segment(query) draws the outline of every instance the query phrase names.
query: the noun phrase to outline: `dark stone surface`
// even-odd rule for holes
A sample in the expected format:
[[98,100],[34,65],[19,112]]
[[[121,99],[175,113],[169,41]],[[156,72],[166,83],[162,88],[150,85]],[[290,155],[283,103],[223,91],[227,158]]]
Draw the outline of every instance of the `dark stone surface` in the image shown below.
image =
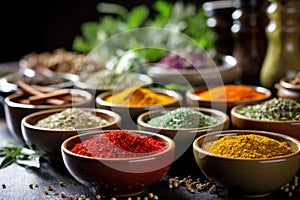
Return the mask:
[[[0,199],[11,200],[22,199],[31,200],[68,199],[66,198],[62,198],[60,193],[64,191],[67,196],[79,194],[83,194],[91,199],[95,199],[95,193],[89,188],[76,181],[63,166],[59,167],[54,167],[42,159],[41,168],[37,169],[33,168],[27,168],[14,164],[0,170]],[[201,173],[190,156],[184,156],[173,163],[173,164],[168,174],[157,183],[149,188],[144,193],[137,195],[142,197],[146,196],[149,192],[156,194],[160,199],[167,200],[191,200],[195,199],[208,200],[234,200],[247,199],[229,192],[225,189],[219,186],[216,194],[211,194],[207,191],[191,193],[183,186],[178,189],[168,189],[168,181],[170,177],[178,176],[181,178],[191,174],[193,178],[204,177]],[[5,121],[2,117],[0,120],[0,142],[14,142],[11,138],[6,126]],[[280,191],[277,191],[266,197],[259,199],[263,200],[292,199],[299,199],[299,195],[288,199],[287,195]],[[44,190],[48,190],[49,185],[53,188],[53,191],[49,191],[49,195],[45,195]],[[58,184],[62,181],[65,185],[65,188]],[[2,188],[4,183],[7,188]],[[33,188],[30,188],[30,184],[33,184]],[[120,199],[128,199],[126,198],[117,198]]]

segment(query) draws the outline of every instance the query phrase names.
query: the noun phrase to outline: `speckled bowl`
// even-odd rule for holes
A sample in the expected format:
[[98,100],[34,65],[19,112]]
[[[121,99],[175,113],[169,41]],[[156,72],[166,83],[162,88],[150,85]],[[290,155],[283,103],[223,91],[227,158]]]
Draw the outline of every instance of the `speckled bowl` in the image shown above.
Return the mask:
[[[209,178],[213,180],[217,183],[224,186],[228,189],[243,196],[258,197],[265,196],[280,188],[294,177],[298,171],[300,166],[300,142],[293,138],[282,134],[253,130],[228,130],[226,131],[216,132],[203,135],[197,138],[193,143],[194,157],[201,171]],[[269,137],[281,141],[287,142],[291,148],[295,149],[295,153],[276,158],[262,159],[253,159],[233,158],[216,155],[208,152],[202,149],[202,144],[206,142],[214,141],[226,135],[242,135],[244,134],[255,134]]]
[[117,114],[111,111],[101,109],[85,108],[79,108],[85,111],[92,113],[94,115],[107,120],[108,124],[101,126],[97,126],[93,128],[85,128],[74,130],[62,130],[58,129],[42,128],[35,125],[38,121],[47,117],[53,114],[61,112],[67,108],[61,108],[55,109],[45,110],[33,113],[26,116],[22,119],[21,125],[22,131],[22,135],[24,139],[26,144],[32,147],[42,153],[43,157],[52,163],[58,163],[62,164],[62,160],[60,151],[60,147],[63,141],[68,138],[75,135],[98,130],[100,131],[103,130],[119,129],[121,121],[121,117]]
[[175,100],[167,104],[162,105],[144,106],[127,106],[109,103],[110,102],[105,101],[105,99],[113,94],[113,91],[109,91],[99,94],[96,98],[96,107],[104,109],[111,110],[121,115],[122,119],[122,127],[128,129],[136,129],[137,119],[140,114],[150,110],[157,110],[157,109],[180,106],[182,102],[182,96],[177,92],[170,90],[154,88],[151,90],[160,94],[164,94],[173,98]]
[[69,150],[77,143],[110,131],[107,131],[102,131],[73,136],[63,142],[61,148],[64,164],[72,176],[79,182],[92,188],[102,194],[107,194],[117,196],[131,196],[145,191],[149,187],[160,180],[167,173],[172,162],[173,162],[175,145],[172,139],[165,136],[149,132],[133,130],[133,132],[147,136],[153,136],[162,141],[167,145],[166,149],[160,152],[145,156],[142,156],[134,158],[96,158],[75,154]]
[[25,144],[22,136],[21,127],[21,122],[24,117],[29,114],[39,111],[57,108],[80,107],[90,107],[92,103],[93,98],[91,94],[88,92],[82,90],[74,89],[69,89],[72,93],[77,94],[83,97],[84,97],[85,100],[81,102],[77,102],[61,105],[35,105],[18,103],[17,101],[23,97],[25,95],[22,93],[15,93],[11,95],[10,95],[4,99],[4,109],[5,113],[6,121],[10,134],[12,135],[16,142],[23,144]]

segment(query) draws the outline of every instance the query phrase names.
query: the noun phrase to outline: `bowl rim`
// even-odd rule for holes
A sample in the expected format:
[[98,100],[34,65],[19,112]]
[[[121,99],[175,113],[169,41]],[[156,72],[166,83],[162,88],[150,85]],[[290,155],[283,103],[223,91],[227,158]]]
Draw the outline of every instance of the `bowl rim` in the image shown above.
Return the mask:
[[[214,109],[207,108],[201,107],[191,107],[185,106],[183,107],[170,107],[165,109],[153,110],[147,111],[138,116],[137,120],[137,124],[143,126],[147,128],[172,131],[193,131],[210,129],[221,125],[222,124],[227,124],[225,123],[229,122],[229,116],[225,113],[221,111]],[[175,109],[178,108],[190,108],[197,111],[205,112],[216,115],[220,120],[221,118],[220,122],[217,123],[209,126],[194,128],[184,128],[180,129],[170,128],[165,128],[153,126],[146,123],[143,119],[146,116],[153,114],[155,114],[155,118],[156,116],[160,116],[165,112],[167,112]]]
[[[207,86],[200,86],[191,88],[186,91],[186,97],[194,101],[199,101],[207,103],[213,102],[218,103],[241,103],[245,104],[246,103],[250,103],[265,100],[271,97],[272,96],[272,92],[267,88],[260,86],[251,85],[243,84],[238,84],[237,86],[239,85],[248,86],[254,89],[258,92],[264,93],[266,95],[264,98],[249,100],[231,101],[213,100],[209,100],[201,98],[195,94],[195,91],[202,89],[207,88]],[[237,85],[235,84],[226,84],[222,85],[216,85],[212,86],[212,88],[220,86],[233,85]],[[209,89],[204,90],[205,91]]]
[[285,78],[281,78],[279,81],[279,87],[283,87],[285,89],[296,91],[300,90],[300,85],[295,85],[288,82],[292,79],[286,77]]
[[257,105],[255,104],[243,104],[241,105],[236,105],[231,109],[230,113],[231,117],[236,117],[234,118],[240,119],[246,121],[260,123],[269,123],[282,124],[295,123],[299,123],[299,128],[300,126],[300,120],[283,120],[285,121],[277,120],[268,120],[258,119],[250,118],[238,113],[237,110],[238,109],[242,107],[250,106],[253,105]]
[[[74,83],[74,86],[80,88],[78,89],[83,89],[99,91],[101,92],[114,90],[114,88],[106,89],[105,88],[91,87],[94,86],[85,82],[85,80],[89,77],[87,77],[83,80],[79,79],[78,81]],[[149,76],[148,75],[136,72],[127,72],[129,73],[125,73],[121,76],[126,75],[131,75],[135,76],[140,78],[138,79],[143,79],[144,84],[141,85],[141,87],[145,87],[150,86],[153,84],[153,79]],[[97,72],[100,72],[108,69],[104,69],[99,71]],[[145,80],[147,81],[144,81]]]
[[[13,101],[15,99],[25,94],[21,92],[17,92],[5,97],[4,102],[8,107],[17,108],[37,109],[54,108],[58,107],[57,105],[42,105],[24,104]],[[78,94],[83,97],[85,97],[85,100],[81,102],[77,102],[73,103],[73,102],[67,104],[59,105],[59,107],[65,107],[75,106],[79,106],[83,104],[90,103],[92,102],[93,98],[92,94],[84,90],[78,89],[72,89],[64,88],[64,90],[68,90],[72,92],[73,93]]]
[[2,87],[0,87],[0,90],[4,90],[1,88],[6,87],[10,87],[10,91],[3,91],[6,92],[16,92],[19,90],[17,85],[9,80],[11,80],[21,78],[27,74],[33,74],[35,75],[40,74],[50,78],[53,77],[59,78],[64,80],[64,82],[56,84],[53,84],[47,85],[44,87],[63,88],[71,87],[79,80],[79,76],[75,74],[68,73],[54,72],[50,72],[52,73],[48,75],[42,74],[44,73],[39,73],[31,69],[28,68],[24,69],[18,69],[20,70],[16,72],[18,73],[10,74],[9,74],[5,76],[0,79],[0,84],[1,82]]
[[98,94],[95,100],[97,104],[98,104],[101,106],[105,106],[118,108],[129,109],[127,108],[134,109],[138,109],[145,108],[147,109],[159,107],[159,108],[163,106],[168,106],[178,102],[181,103],[183,98],[181,94],[178,92],[172,90],[159,88],[148,88],[151,90],[158,93],[166,95],[174,99],[173,100],[173,101],[169,103],[165,104],[159,104],[148,106],[129,106],[118,104],[116,104],[110,103],[104,100],[104,98],[109,96],[112,95],[113,91],[108,91]]
[[135,157],[127,158],[99,158],[87,156],[85,156],[71,152],[67,147],[67,144],[73,140],[74,140],[80,137],[88,137],[88,139],[93,137],[94,136],[98,136],[103,134],[107,132],[118,131],[124,131],[122,130],[107,130],[95,131],[73,136],[68,138],[62,142],[61,146],[61,150],[62,152],[71,156],[79,158],[84,159],[99,161],[120,161],[124,162],[125,161],[146,160],[168,153],[172,151],[175,151],[175,142],[170,138],[166,136],[151,132],[147,131],[137,130],[124,129],[127,131],[130,131],[139,134],[150,136],[155,136],[162,140],[163,140],[167,147],[167,148],[162,151],[156,152],[156,153],[144,156]]
[[[173,75],[177,75],[177,73],[179,73],[183,75],[212,75],[217,72],[221,73],[232,69],[236,67],[238,67],[236,58],[230,55],[221,55],[221,57],[224,62],[224,63],[219,65],[219,66],[215,64],[214,66],[210,67],[201,68],[187,69],[182,69],[170,68],[159,65],[157,66],[156,67],[157,63],[154,63],[146,65],[147,66],[151,69],[156,69],[160,70],[161,69],[163,73],[169,73]],[[149,74],[149,69],[147,70],[146,70]],[[154,75],[157,73],[151,73]],[[214,59],[212,58],[211,58],[212,60]]]
[[101,129],[112,126],[112,125],[121,123],[121,116],[115,112],[103,109],[95,108],[81,108],[81,107],[77,109],[81,109],[85,111],[104,114],[108,116],[112,116],[113,117],[113,121],[107,124],[101,126],[97,126],[88,128],[84,128],[72,130],[56,129],[47,128],[39,127],[29,123],[28,120],[33,117],[39,116],[43,114],[44,114],[48,115],[44,117],[46,117],[52,114],[58,113],[69,108],[61,108],[49,109],[35,112],[30,114],[26,116],[22,119],[21,123],[25,128],[29,128],[34,130],[39,131],[60,132],[65,133],[76,132],[80,133],[82,131],[86,131],[93,130],[101,128]]
[[[227,130],[208,133],[200,136],[195,139],[193,143],[193,150],[197,152],[199,152],[208,156],[226,160],[238,161],[251,162],[269,162],[279,160],[277,161],[285,160],[285,159],[299,155],[300,157],[300,142],[298,139],[282,134],[268,131],[250,130],[238,130],[232,129],[234,130]],[[281,138],[285,141],[289,141],[293,143],[296,147],[297,145],[297,150],[294,152],[290,154],[278,157],[270,158],[240,158],[228,157],[215,154],[209,152],[202,149],[199,145],[199,140],[204,138],[208,136],[219,136],[219,137],[227,135],[231,135],[233,134],[237,135],[240,134],[253,134],[267,136],[267,137],[271,136],[275,136]]]

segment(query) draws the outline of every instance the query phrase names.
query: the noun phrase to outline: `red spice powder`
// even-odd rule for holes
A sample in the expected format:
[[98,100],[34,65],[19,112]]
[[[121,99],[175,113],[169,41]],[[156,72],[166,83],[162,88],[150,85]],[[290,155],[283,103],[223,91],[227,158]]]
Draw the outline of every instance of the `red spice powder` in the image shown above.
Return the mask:
[[154,137],[149,137],[138,134],[130,131],[122,130],[107,132],[98,136],[89,139],[79,143],[76,143],[70,151],[74,153],[86,156],[94,157],[99,158],[123,158],[138,157],[142,155],[148,154],[152,152],[165,150],[166,144],[162,141],[161,141]]

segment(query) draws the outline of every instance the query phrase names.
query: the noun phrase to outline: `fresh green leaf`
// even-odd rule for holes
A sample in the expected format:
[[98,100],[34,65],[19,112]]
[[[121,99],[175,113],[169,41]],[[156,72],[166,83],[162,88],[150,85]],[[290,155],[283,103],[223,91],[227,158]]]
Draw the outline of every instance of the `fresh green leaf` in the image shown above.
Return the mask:
[[15,162],[16,163],[23,166],[30,167],[34,167],[39,168],[40,166],[40,162],[39,162],[41,155],[41,154],[31,149],[26,148],[21,146],[15,146],[10,145],[6,146],[0,147],[1,155],[1,157],[4,157],[0,164],[0,169],[4,168]]
[[0,169],[2,169],[8,166],[14,162],[14,160],[12,156],[11,155],[7,155],[7,157],[6,155],[0,164]]
[[149,11],[147,7],[145,6],[137,6],[131,11],[127,19],[126,26],[126,30],[130,30],[131,29],[140,27],[145,20],[146,20],[149,15]]

